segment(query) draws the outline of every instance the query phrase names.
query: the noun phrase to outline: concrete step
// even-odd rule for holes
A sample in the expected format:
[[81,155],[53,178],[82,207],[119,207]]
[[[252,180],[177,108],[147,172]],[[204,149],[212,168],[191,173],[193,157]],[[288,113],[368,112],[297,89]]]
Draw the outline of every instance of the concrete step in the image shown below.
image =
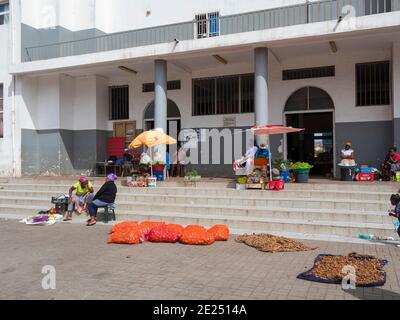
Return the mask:
[[[327,191],[331,190],[354,191],[396,192],[400,186],[395,182],[376,182],[372,183],[368,182],[351,182],[333,181],[320,179],[316,180],[311,178],[310,183],[304,184],[295,184],[297,183],[286,184],[286,188],[290,190],[308,190]],[[0,184],[22,184],[45,185],[64,185],[69,186],[76,182],[78,178],[72,178],[54,177],[50,178],[4,178],[0,179]],[[223,188],[235,188],[235,181],[227,179],[212,179],[204,178],[203,181],[196,184],[196,188],[218,189]],[[186,187],[182,179],[178,180],[174,179],[167,181],[158,183],[159,187],[171,188]],[[94,183],[96,185],[100,185],[104,182],[104,178],[90,178]],[[119,184],[126,178],[120,178],[117,184]]]
[[[255,218],[264,217],[268,217],[280,219],[293,219],[306,221],[343,222],[345,223],[350,222],[391,224],[393,219],[383,212],[369,211],[352,211],[340,209],[325,209],[274,207],[226,205],[212,204],[203,204],[169,203],[160,202],[152,203],[148,202],[128,201],[118,200],[116,207],[117,213],[134,213],[138,210],[143,211],[152,211],[157,210],[158,212],[169,213],[180,212],[186,214],[191,214],[221,216],[253,217]],[[41,210],[46,210],[52,206],[47,199],[33,198],[18,198],[18,197],[3,199],[0,196],[0,212],[7,212],[10,208],[24,206],[34,206],[36,211],[29,212],[30,215]]]
[[[233,189],[224,188],[218,189],[196,188],[183,188],[179,187],[169,188],[162,187],[152,188],[136,188],[118,187],[119,193],[141,194],[164,195],[168,195],[207,196],[221,196],[239,198],[237,197],[248,198],[302,198],[307,199],[311,198],[320,199],[336,199],[345,200],[349,199],[358,200],[364,200],[389,201],[390,196],[395,190],[389,192],[363,191],[323,190],[292,190],[288,189],[278,192],[262,190],[246,190],[240,191]],[[45,185],[23,184],[0,184],[0,194],[10,191],[11,192],[46,191],[50,192],[54,195],[67,193],[71,185]],[[96,191],[100,186],[94,185]]]
[[[388,201],[368,200],[341,199],[319,198],[293,198],[295,194],[291,193],[292,197],[283,197],[289,193],[281,192],[277,193],[271,192],[265,192],[264,197],[254,198],[256,197],[249,198],[241,195],[236,197],[222,196],[198,195],[177,195],[151,194],[145,193],[139,194],[119,192],[117,196],[117,202],[122,201],[145,202],[152,203],[156,200],[158,202],[168,204],[180,203],[181,204],[200,204],[215,205],[259,207],[310,208],[333,209],[342,209],[358,211],[387,211],[389,207]],[[54,194],[48,191],[37,191],[3,190],[0,194],[0,203],[23,203],[20,201],[28,201],[37,199],[49,201]]]
[[[372,223],[348,222],[317,221],[311,220],[306,221],[302,219],[284,219],[269,217],[253,217],[229,215],[219,215],[199,214],[193,213],[189,214],[180,212],[162,212],[150,211],[135,211],[135,213],[117,213],[117,219],[120,221],[132,220],[139,221],[164,221],[168,223],[178,223],[183,225],[196,224],[200,224],[209,227],[215,224],[226,224],[233,229],[243,229],[250,230],[257,233],[262,232],[286,232],[306,234],[333,235],[341,237],[357,237],[359,233],[370,234],[374,234],[380,236],[394,236],[394,230],[391,224]],[[15,215],[21,216],[25,214],[28,215],[38,209],[34,206],[17,205],[11,206],[0,205],[0,214],[4,217],[6,212],[11,217]]]

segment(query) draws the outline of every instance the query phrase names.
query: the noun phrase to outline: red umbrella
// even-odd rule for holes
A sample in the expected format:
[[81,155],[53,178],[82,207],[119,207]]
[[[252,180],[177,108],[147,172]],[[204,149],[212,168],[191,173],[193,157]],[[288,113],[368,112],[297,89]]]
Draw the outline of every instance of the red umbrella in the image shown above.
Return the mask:
[[305,130],[303,129],[296,128],[281,126],[276,126],[268,125],[266,126],[255,126],[251,128],[252,132],[256,135],[270,135],[281,134],[299,132]]

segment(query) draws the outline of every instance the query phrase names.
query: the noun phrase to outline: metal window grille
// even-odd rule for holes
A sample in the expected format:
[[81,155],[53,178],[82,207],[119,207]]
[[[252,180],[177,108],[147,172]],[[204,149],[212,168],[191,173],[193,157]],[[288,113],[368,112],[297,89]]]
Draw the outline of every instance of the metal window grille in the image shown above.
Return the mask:
[[313,78],[330,77],[334,77],[335,75],[335,66],[322,66],[324,67],[320,67],[306,68],[298,69],[284,70],[282,73],[282,80],[284,81],[291,80],[306,79]]
[[253,113],[254,111],[254,76],[255,75],[252,74],[248,75],[242,75],[240,78],[240,91],[241,109],[241,113]]
[[220,23],[219,12],[213,12],[215,13],[210,13],[208,14],[209,18],[209,37],[212,37],[219,36],[220,32],[219,33],[220,27]]
[[[180,80],[177,80],[173,81],[168,81],[167,84],[167,90],[171,91],[174,90],[180,90],[181,88],[181,82]],[[154,92],[155,90],[155,84],[153,83],[144,83],[142,86],[142,92]]]
[[125,120],[129,119],[129,86],[114,86],[109,88],[109,120]]
[[196,34],[198,39],[218,36],[220,35],[220,17],[219,12],[213,12],[211,13],[199,14],[195,16],[196,32],[197,30]]
[[357,106],[387,105],[391,104],[391,94],[390,77],[391,79],[390,70],[390,61],[381,61],[383,62],[364,63],[356,64],[356,102]]
[[365,14],[368,15],[383,13],[390,12],[392,11],[392,1],[390,0],[364,0],[365,2]]
[[4,136],[4,111],[3,106],[4,96],[4,92],[3,88],[4,88],[3,84],[0,84],[0,138],[3,138]]
[[199,39],[202,38],[206,38],[208,34],[207,27],[207,14],[198,14],[200,15],[196,15],[195,19],[196,21],[197,33],[196,32],[198,40]]
[[248,75],[235,75],[210,78],[194,79],[192,88],[193,92],[193,105],[192,112],[193,116],[224,114],[233,114],[254,112],[254,74]]

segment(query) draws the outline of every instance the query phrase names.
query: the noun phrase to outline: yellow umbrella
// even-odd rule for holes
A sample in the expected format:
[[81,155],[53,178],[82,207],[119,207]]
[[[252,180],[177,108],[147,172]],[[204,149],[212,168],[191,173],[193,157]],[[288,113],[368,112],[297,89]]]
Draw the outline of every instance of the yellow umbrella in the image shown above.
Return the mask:
[[[128,148],[131,149],[135,149],[140,147],[144,145],[150,149],[152,155],[152,147],[156,146],[157,145],[167,145],[176,144],[177,142],[175,139],[167,135],[162,132],[156,130],[152,130],[150,131],[146,131],[141,134],[137,137],[134,140],[129,146]],[[151,165],[151,176],[153,176],[153,170]],[[152,156],[151,154],[151,158],[153,158]]]
[[129,146],[129,149],[135,149],[140,147],[144,145],[147,147],[152,148],[153,146],[165,144],[166,145],[176,144],[177,142],[176,140],[169,136],[159,131],[155,130],[150,130],[152,131],[146,131],[141,134],[137,137],[134,140]]

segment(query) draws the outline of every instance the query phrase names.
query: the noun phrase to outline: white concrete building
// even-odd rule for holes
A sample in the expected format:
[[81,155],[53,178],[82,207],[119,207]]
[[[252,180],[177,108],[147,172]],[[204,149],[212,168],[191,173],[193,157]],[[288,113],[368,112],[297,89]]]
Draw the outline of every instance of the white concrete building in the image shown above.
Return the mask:
[[[0,171],[0,175],[67,175],[93,171],[96,163],[107,158],[107,138],[117,133],[115,128],[134,127],[135,134],[154,126],[166,129],[172,134],[180,129],[247,129],[255,124],[291,125],[305,128],[305,133],[272,138],[271,147],[274,157],[308,161],[316,164],[315,173],[324,174],[333,170],[344,141],[353,141],[358,163],[379,166],[391,145],[400,146],[400,0],[339,0],[317,1],[295,0],[207,0],[199,1],[177,0],[0,0],[0,89]],[[232,176],[231,158],[243,153],[247,146],[241,134],[235,134],[232,143],[228,137],[209,155],[201,143],[192,153],[198,154],[199,164],[194,166],[204,176]],[[232,151],[221,164],[209,164],[208,158],[228,146]]]

